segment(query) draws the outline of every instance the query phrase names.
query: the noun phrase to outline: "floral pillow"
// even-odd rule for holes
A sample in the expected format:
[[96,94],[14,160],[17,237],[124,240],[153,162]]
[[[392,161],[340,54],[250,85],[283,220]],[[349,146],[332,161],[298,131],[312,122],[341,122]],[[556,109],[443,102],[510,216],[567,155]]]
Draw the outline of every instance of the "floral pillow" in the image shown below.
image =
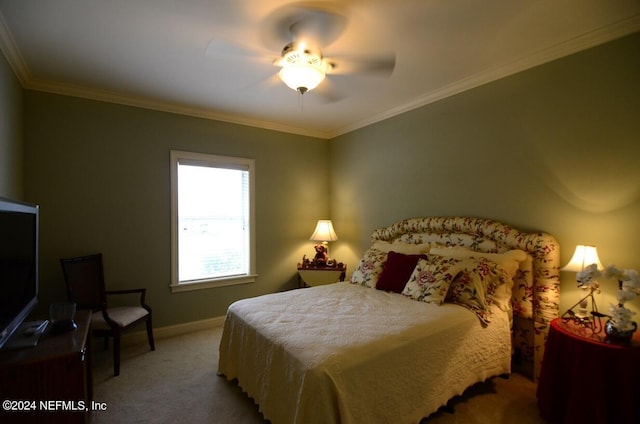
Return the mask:
[[446,302],[458,304],[469,309],[476,314],[485,325],[491,321],[491,314],[490,305],[493,303],[495,294],[499,286],[503,284],[507,284],[511,279],[508,273],[494,262],[484,257],[478,258],[450,258],[457,260],[463,269],[456,277],[450,286],[449,291],[445,299]]
[[473,257],[477,258],[484,257],[496,263],[505,269],[510,274],[512,278],[515,277],[517,271],[521,263],[527,259],[527,253],[519,249],[510,250],[503,253],[490,253],[475,251],[466,247],[460,246],[444,247],[438,246],[434,246],[429,253],[436,255],[457,257],[461,258],[468,257]]
[[457,259],[430,255],[425,259],[419,259],[415,268],[404,288],[402,294],[415,300],[439,305],[442,304],[453,280],[460,273],[463,268],[459,264]]
[[465,247],[460,246],[446,247],[434,246],[430,253],[437,255],[457,257],[460,258],[468,257],[475,258],[485,258],[495,263],[500,267],[508,274],[508,278],[505,280],[505,284],[499,285],[493,297],[493,302],[504,311],[510,311],[512,308],[512,291],[514,288],[514,280],[518,273],[524,262],[531,258],[525,251],[517,249],[507,251],[503,253],[492,253],[478,252]]
[[371,288],[375,288],[386,261],[388,253],[380,250],[371,248],[366,251],[353,272],[351,278],[351,283],[360,285]]

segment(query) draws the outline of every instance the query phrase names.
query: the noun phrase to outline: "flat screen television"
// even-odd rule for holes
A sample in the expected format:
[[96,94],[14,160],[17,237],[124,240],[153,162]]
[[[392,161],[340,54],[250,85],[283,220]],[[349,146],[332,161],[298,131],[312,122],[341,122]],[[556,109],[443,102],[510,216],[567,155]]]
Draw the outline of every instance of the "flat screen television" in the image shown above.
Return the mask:
[[38,235],[39,219],[39,206],[32,205],[3,198],[0,198],[0,348],[4,345],[37,304],[38,290],[38,281],[39,239]]

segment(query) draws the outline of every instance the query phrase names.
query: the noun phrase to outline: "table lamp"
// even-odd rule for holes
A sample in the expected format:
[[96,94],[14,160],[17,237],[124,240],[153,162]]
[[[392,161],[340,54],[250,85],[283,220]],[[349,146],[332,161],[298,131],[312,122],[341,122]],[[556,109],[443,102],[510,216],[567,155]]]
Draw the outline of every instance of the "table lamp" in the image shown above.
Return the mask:
[[[581,285],[582,288],[590,292],[582,298],[568,310],[563,314],[563,318],[572,317],[584,321],[590,320],[590,315],[597,317],[601,315],[598,311],[593,292],[598,291],[598,285],[595,281],[587,286]],[[588,266],[592,264],[596,264],[598,270],[603,270],[604,268],[599,259],[596,247],[587,245],[578,245],[570,261],[565,266],[561,268],[561,271],[565,271],[578,273],[582,271]],[[591,298],[592,309],[590,314],[587,311],[589,298]],[[579,307],[577,313],[572,310],[577,306]]]
[[[322,243],[315,245],[316,257],[314,258],[314,262],[324,262],[328,261],[328,242],[339,240],[333,226],[331,220],[318,220],[314,231],[309,240]],[[324,252],[324,256],[320,254]]]

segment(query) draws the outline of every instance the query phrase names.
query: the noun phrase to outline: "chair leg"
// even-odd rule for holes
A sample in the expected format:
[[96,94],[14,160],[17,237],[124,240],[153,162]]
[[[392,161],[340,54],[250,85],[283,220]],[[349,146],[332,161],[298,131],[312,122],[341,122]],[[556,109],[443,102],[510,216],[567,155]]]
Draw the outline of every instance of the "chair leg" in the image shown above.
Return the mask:
[[150,345],[150,350],[153,351],[155,350],[155,345],[153,333],[152,322],[151,317],[149,317],[149,318],[146,322],[146,327],[149,345]]
[[113,360],[114,372],[114,376],[119,376],[120,372],[120,336],[114,336],[113,347]]

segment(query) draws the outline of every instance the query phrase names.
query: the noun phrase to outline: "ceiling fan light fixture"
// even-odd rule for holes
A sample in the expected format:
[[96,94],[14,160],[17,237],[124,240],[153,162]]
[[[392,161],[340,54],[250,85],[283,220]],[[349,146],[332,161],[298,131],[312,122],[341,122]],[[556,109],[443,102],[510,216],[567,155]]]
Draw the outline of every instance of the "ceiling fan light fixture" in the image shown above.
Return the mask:
[[290,88],[301,93],[302,94],[315,88],[324,80],[325,76],[324,70],[317,66],[307,63],[292,63],[286,65],[280,70],[279,75],[280,79]]

